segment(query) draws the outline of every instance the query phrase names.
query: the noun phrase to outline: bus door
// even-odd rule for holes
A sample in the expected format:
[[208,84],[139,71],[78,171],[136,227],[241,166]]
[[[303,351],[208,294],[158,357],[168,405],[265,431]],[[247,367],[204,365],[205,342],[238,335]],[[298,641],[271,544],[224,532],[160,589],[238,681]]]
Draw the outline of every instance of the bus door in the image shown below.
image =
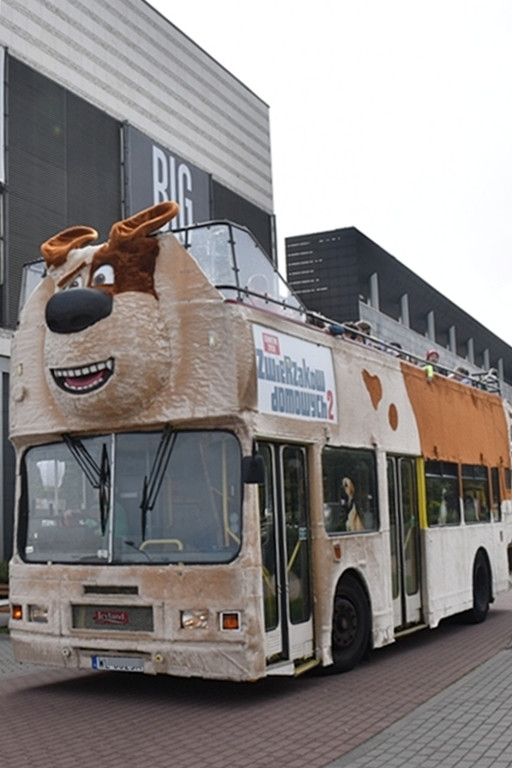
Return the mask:
[[310,534],[306,450],[303,446],[259,442],[258,451],[263,457],[265,465],[265,483],[259,487],[259,500],[264,610],[266,638],[266,654],[268,662],[289,661],[313,656],[313,630],[310,570]]
[[410,625],[420,623],[422,619],[419,508],[415,459],[408,457],[391,456],[387,459],[388,493],[390,524],[391,567],[392,589],[395,629],[404,628]]

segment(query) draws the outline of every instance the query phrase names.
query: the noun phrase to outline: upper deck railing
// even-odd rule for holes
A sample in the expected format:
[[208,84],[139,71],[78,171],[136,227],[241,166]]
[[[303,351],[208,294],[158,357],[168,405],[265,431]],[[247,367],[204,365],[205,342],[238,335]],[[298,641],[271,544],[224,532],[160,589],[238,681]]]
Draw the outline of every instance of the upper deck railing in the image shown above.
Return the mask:
[[210,281],[222,294],[225,298],[248,303],[252,305],[265,308],[304,321],[306,317],[306,309],[278,272],[269,258],[250,232],[245,228],[226,221],[214,221],[173,231],[181,243],[193,256]]

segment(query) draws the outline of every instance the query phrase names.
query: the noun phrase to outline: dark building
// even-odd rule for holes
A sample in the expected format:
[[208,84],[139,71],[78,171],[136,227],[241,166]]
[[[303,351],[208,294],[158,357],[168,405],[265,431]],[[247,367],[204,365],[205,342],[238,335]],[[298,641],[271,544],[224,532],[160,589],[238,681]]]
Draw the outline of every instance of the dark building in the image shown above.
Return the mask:
[[512,385],[512,350],[507,344],[414,273],[395,258],[354,227],[286,238],[286,259],[289,284],[309,309],[341,323],[356,320],[366,320],[372,325],[372,334],[388,342],[397,342],[410,352],[420,357],[424,356],[428,347],[435,347],[439,350],[442,362],[451,369],[464,362],[474,372],[496,368],[505,385]]

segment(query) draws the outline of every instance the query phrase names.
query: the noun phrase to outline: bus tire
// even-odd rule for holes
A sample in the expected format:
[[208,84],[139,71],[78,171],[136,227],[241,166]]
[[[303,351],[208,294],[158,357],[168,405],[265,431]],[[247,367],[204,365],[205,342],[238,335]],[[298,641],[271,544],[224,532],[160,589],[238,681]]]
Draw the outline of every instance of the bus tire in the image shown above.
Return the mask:
[[473,624],[482,623],[486,619],[491,599],[491,575],[487,559],[482,551],[479,551],[476,556],[473,568],[473,608],[465,614],[468,622]]
[[355,667],[367,651],[369,646],[371,625],[370,608],[368,599],[364,589],[359,581],[353,575],[347,575],[342,579],[337,588],[334,600],[334,605],[332,625],[332,650],[333,664],[329,671],[336,673],[348,671]]

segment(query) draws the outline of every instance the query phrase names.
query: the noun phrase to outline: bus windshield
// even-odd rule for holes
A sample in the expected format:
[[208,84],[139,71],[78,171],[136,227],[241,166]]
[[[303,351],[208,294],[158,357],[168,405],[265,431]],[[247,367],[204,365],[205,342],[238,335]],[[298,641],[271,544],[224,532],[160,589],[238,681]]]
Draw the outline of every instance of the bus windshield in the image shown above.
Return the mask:
[[23,492],[20,532],[20,550],[28,562],[95,563],[217,563],[231,561],[239,551],[241,540],[241,453],[238,441],[232,433],[221,431],[173,431],[168,429],[161,432],[120,434],[78,438],[67,437],[63,442],[34,447],[25,452],[22,463]]

